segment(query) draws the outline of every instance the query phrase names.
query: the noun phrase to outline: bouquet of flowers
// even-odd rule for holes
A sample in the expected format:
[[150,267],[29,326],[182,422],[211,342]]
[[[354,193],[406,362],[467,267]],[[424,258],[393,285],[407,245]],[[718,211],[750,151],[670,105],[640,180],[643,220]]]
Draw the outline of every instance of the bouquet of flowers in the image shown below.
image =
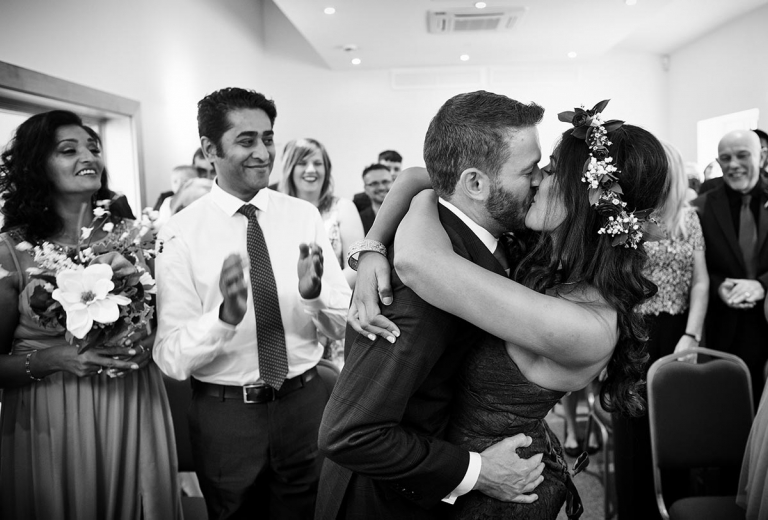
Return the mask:
[[[97,202],[91,227],[81,227],[81,235],[76,247],[67,248],[45,241],[35,244],[20,242],[16,248],[34,256],[37,267],[28,270],[32,282],[28,285],[30,306],[37,321],[45,327],[64,331],[68,343],[77,345],[79,354],[94,346],[115,344],[137,331],[148,328],[154,311],[150,296],[155,293],[155,282],[145,264],[160,251],[162,245],[156,240],[153,225],[156,213],[147,208],[138,221],[112,220],[108,200]],[[107,231],[105,238],[92,242],[93,232],[99,229]]]

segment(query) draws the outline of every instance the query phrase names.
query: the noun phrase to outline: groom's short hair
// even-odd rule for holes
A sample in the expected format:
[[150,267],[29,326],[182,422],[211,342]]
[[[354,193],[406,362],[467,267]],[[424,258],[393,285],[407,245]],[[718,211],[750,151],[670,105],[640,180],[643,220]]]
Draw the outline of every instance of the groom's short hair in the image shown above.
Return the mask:
[[446,101],[432,120],[427,131],[424,144],[424,159],[433,187],[439,196],[445,197],[452,195],[461,173],[468,168],[477,168],[494,178],[509,157],[510,151],[504,142],[512,131],[537,125],[543,117],[544,109],[535,103],[525,104],[505,96],[485,91],[458,94]]

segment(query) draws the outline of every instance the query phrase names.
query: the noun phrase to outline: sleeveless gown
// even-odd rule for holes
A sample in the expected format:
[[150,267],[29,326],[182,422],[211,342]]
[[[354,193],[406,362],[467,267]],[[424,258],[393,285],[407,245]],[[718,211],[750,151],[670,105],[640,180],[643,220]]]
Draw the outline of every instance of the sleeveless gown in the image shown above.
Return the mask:
[[[40,381],[3,391],[0,421],[0,518],[14,519],[143,520],[172,520],[181,518],[180,494],[177,482],[178,469],[173,426],[161,373],[153,362],[146,367],[113,380],[105,373],[89,377],[79,377],[67,372],[56,372]],[[2,266],[21,273],[22,286],[18,306],[20,317],[14,336],[11,355],[26,355],[29,351],[69,345],[64,338],[63,328],[42,328],[34,319],[29,304],[29,295],[39,280],[27,280],[26,269],[35,265],[31,256],[14,250],[15,241],[5,233],[0,247],[10,246],[17,266]]]
[[560,442],[543,419],[565,393],[546,389],[528,381],[507,353],[502,342],[474,347],[466,359],[461,375],[448,433],[448,440],[478,453],[505,438],[524,433],[532,438],[531,446],[517,450],[521,458],[528,458],[538,453],[544,453],[544,480],[535,490],[539,500],[531,504],[502,502],[475,491],[458,498],[453,508],[454,519],[490,520],[503,519],[526,520],[554,520],[564,503],[569,490],[579,499],[563,458]]

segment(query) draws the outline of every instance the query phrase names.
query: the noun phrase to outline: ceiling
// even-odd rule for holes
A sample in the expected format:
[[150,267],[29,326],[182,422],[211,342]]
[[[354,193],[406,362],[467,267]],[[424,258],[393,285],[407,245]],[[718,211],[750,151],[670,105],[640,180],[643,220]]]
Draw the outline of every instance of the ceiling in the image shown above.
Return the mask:
[[[475,0],[272,0],[321,57],[330,69],[337,70],[449,66],[465,64],[485,66],[527,62],[552,62],[598,58],[613,50],[641,51],[659,54],[668,54],[727,22],[766,4],[768,0],[636,0],[636,5],[630,6],[623,0],[486,0],[487,8],[474,8]],[[433,34],[428,31],[428,11],[457,11],[482,14],[509,11],[522,13],[511,29],[500,31],[467,31]],[[325,7],[335,7],[335,14],[324,14]],[[358,65],[351,64],[353,57],[361,60]],[[468,61],[460,61],[460,55],[468,55]],[[567,53],[576,53],[576,57],[568,58]]]

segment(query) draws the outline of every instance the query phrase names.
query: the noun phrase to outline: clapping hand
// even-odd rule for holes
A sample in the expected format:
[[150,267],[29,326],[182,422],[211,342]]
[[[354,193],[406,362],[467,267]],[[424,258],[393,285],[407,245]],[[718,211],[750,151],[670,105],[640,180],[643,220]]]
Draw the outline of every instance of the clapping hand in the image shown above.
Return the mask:
[[319,297],[322,287],[323,263],[324,261],[322,248],[315,243],[305,244],[303,243],[299,245],[300,253],[297,269],[299,280],[299,292],[302,298],[307,299],[313,299]]
[[247,308],[247,298],[248,292],[244,274],[244,264],[242,258],[237,254],[231,254],[224,260],[220,275],[219,286],[223,299],[219,312],[219,317],[222,321],[231,325],[238,325],[242,320]]

